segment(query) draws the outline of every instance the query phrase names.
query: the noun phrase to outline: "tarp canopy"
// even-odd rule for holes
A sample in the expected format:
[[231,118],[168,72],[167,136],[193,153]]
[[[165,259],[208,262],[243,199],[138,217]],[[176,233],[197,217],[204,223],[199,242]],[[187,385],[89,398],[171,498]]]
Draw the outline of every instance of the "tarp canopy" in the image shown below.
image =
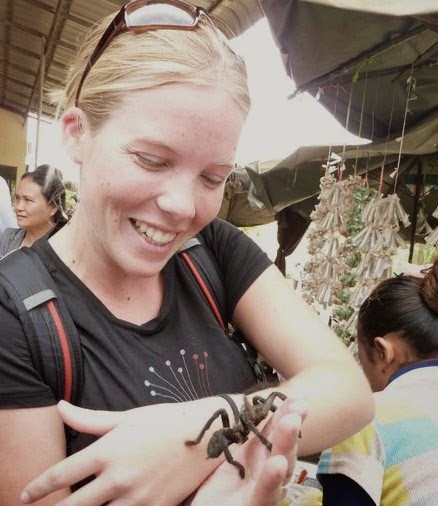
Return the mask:
[[263,0],[262,4],[278,45],[283,55],[287,72],[293,78],[298,91],[308,91],[314,96],[319,95],[320,102],[351,132],[371,139],[386,137],[389,126],[391,131],[401,133],[404,122],[408,81],[412,73],[411,84],[413,95],[405,122],[408,129],[437,109],[438,76],[438,4],[435,0],[410,2],[406,1],[330,0],[311,1],[299,0]]
[[[438,203],[436,188],[438,140],[438,2],[434,0],[385,0],[261,0],[274,37],[281,51],[287,72],[294,81],[297,89],[295,93],[310,92],[349,132],[373,140],[365,146],[317,146],[300,148],[285,159],[274,163],[255,162],[246,168],[253,185],[252,192],[271,212],[271,216],[290,205],[308,215],[315,204],[323,164],[331,150],[344,157],[347,167],[346,174],[368,172],[370,183],[378,185],[382,163],[386,164],[383,191],[391,190],[396,179],[401,192],[405,194],[405,205],[411,209],[417,180],[422,186],[428,214],[432,212]],[[398,166],[401,177],[391,179],[390,175]]]

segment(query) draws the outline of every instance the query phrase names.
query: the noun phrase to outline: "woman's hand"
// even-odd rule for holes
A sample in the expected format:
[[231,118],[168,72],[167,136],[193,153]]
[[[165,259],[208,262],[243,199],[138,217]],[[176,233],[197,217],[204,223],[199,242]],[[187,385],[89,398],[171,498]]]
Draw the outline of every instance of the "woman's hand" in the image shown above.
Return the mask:
[[[59,506],[98,506],[102,504],[138,506],[157,505],[174,506],[191,494],[224,459],[207,459],[205,446],[187,448],[183,443],[188,423],[193,437],[193,422],[197,417],[197,407],[198,403],[165,404],[122,412],[93,411],[75,407],[65,402],[60,402],[58,408],[64,422],[79,431],[103,436],[90,446],[47,470],[26,487],[21,497],[24,503],[34,502],[62,488],[70,486],[91,475],[96,475],[95,479],[59,503]],[[264,430],[273,443],[272,457],[258,439],[248,442],[240,459],[247,468],[247,478],[242,482],[235,467],[228,464],[215,476],[204,482],[204,492],[215,489],[229,495],[230,499],[253,496],[266,497],[279,492],[279,487],[291,472],[295,456],[296,436],[306,409],[292,405],[289,399],[282,404]],[[253,453],[257,462],[251,461]],[[205,414],[204,405],[200,413]],[[202,501],[202,495],[195,500]],[[215,398],[216,406],[219,398]]]
[[282,497],[282,488],[292,475],[296,461],[298,435],[303,421],[307,413],[305,402],[287,399],[274,414],[262,432],[272,444],[272,453],[267,449],[256,436],[252,435],[248,441],[233,453],[233,457],[245,467],[245,478],[241,479],[236,468],[227,462],[222,463],[201,486],[190,504],[192,506],[209,506],[213,504],[220,504],[224,506],[278,506]]
[[20,498],[25,503],[34,502],[62,488],[70,486],[94,474],[96,478],[57,504],[64,506],[98,506],[105,503],[113,505],[135,505],[174,506],[191,494],[220,463],[222,459],[206,459],[206,444],[188,448],[183,441],[192,438],[205,421],[205,412],[213,412],[226,402],[217,397],[187,403],[173,404],[161,404],[120,412],[93,411],[75,407],[63,401],[59,403],[58,409],[64,422],[79,431],[102,436],[90,446],[48,469],[26,487]]

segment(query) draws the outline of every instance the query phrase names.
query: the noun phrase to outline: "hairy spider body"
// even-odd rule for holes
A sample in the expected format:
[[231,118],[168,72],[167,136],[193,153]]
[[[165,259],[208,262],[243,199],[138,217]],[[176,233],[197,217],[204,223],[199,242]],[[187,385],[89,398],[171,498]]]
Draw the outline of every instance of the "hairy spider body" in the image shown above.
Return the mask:
[[185,442],[186,446],[190,446],[199,444],[206,432],[217,418],[221,417],[223,427],[212,434],[207,446],[207,452],[208,458],[217,458],[223,453],[229,463],[238,468],[242,480],[245,475],[245,470],[241,463],[234,460],[228,447],[233,443],[240,444],[246,442],[251,431],[254,433],[267,448],[271,451],[272,447],[271,443],[262,435],[257,426],[260,422],[266,418],[269,412],[273,412],[277,409],[274,402],[277,397],[284,401],[286,397],[282,392],[272,392],[266,399],[260,396],[256,396],[252,398],[252,404],[245,395],[243,401],[240,412],[233,400],[227,394],[220,394],[230,405],[232,409],[234,417],[234,425],[231,427],[228,414],[225,409],[219,409],[210,417],[195,440]]

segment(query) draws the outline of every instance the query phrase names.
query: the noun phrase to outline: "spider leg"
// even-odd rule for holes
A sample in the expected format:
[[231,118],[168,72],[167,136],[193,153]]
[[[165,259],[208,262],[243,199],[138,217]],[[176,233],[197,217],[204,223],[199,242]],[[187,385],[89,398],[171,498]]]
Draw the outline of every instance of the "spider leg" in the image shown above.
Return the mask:
[[[269,411],[275,412],[277,408],[273,403],[277,397],[284,401],[287,397],[283,393],[279,392],[272,392],[264,401],[262,408],[262,412],[265,418],[268,415]],[[264,398],[260,398],[258,399],[262,399]]]
[[268,439],[263,435],[252,421],[251,421],[246,417],[242,418],[242,422],[247,429],[255,434],[259,439],[268,449],[270,452],[272,449],[272,445]]
[[227,401],[231,408],[235,419],[235,423],[238,424],[240,419],[240,415],[239,410],[236,404],[232,398],[229,395],[225,394],[218,394],[218,396],[223,398]]
[[[264,398],[260,396],[254,396],[252,399],[252,403],[254,406],[263,405],[265,404],[267,400]],[[273,406],[275,412],[276,407],[277,406]]]
[[[282,401],[286,400],[287,396],[280,392],[272,392],[266,400],[262,396],[257,396],[253,397],[252,401],[254,406],[262,405],[262,412],[265,418],[269,411],[276,412],[277,408],[273,403],[276,397],[279,397]],[[298,434],[298,438],[302,439],[302,431],[300,430]]]
[[185,441],[186,446],[191,446],[199,444],[206,432],[211,426],[215,419],[220,416],[222,421],[223,426],[229,428],[230,426],[229,419],[227,411],[223,407],[214,413],[208,420],[202,429],[199,435],[195,440],[191,440]]
[[244,480],[245,474],[245,470],[244,466],[237,461],[233,459],[232,455],[228,447],[224,449],[224,454],[226,458],[227,462],[238,468],[240,477]]

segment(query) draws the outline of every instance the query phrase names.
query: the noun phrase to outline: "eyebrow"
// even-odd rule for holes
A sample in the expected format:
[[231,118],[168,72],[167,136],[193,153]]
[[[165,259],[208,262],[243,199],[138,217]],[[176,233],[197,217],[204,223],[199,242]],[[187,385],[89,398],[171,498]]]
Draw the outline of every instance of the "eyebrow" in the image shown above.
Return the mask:
[[151,139],[140,138],[136,138],[129,141],[125,144],[131,147],[135,147],[137,146],[146,148],[151,146],[154,147],[164,149],[171,152],[175,152],[170,146],[160,141]]
[[233,171],[232,170],[234,166],[234,163],[213,163],[211,166],[219,168],[223,168],[229,171]]
[[17,193],[16,191],[15,196],[15,197],[26,198],[35,198],[31,195],[26,193]]

